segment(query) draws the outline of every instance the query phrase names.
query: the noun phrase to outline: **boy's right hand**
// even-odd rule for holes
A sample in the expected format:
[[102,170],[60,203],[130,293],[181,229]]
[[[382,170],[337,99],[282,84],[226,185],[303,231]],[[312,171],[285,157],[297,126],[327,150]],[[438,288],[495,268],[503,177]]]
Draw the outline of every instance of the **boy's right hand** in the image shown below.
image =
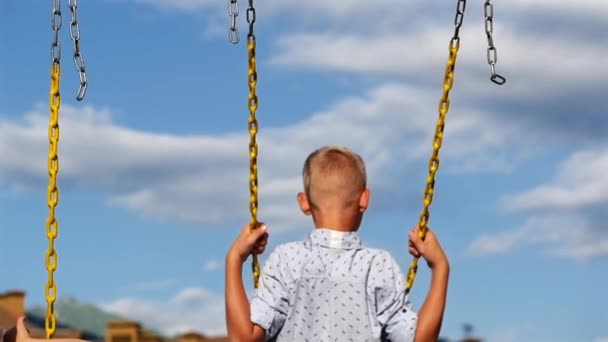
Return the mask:
[[235,255],[242,263],[248,258],[250,254],[262,254],[264,251],[268,241],[267,227],[262,223],[258,228],[252,231],[249,224],[245,224],[241,232],[229,250],[229,255]]
[[424,241],[419,236],[420,230],[417,225],[409,234],[409,253],[416,257],[423,257],[431,269],[438,267],[449,267],[448,259],[435,235],[430,229],[427,229]]

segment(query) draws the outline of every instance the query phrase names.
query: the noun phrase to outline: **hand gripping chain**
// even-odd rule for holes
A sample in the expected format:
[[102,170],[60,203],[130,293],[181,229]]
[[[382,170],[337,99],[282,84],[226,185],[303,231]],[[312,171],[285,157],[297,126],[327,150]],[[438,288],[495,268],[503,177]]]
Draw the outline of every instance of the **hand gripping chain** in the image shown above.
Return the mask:
[[[255,52],[256,44],[256,39],[254,33],[255,13],[255,9],[253,5],[253,0],[250,0],[247,12],[247,21],[249,24],[249,32],[247,37],[248,51],[248,63],[249,67],[248,76],[249,90],[248,105],[250,112],[250,117],[248,122],[248,126],[250,135],[249,149],[250,163],[250,177],[249,181],[250,193],[250,211],[251,215],[250,226],[252,230],[258,228],[259,224],[257,219],[258,205],[258,179],[257,175],[258,167],[257,163],[258,147],[256,140],[256,136],[258,131],[258,122],[256,116],[258,105],[258,98],[256,92],[257,81],[256,60]],[[257,255],[253,254],[252,267],[254,286],[257,290],[261,270]]]
[[[449,46],[449,56],[445,71],[443,83],[443,93],[439,103],[439,115],[436,126],[433,142],[433,151],[429,163],[429,174],[427,178],[423,201],[424,206],[420,216],[418,225],[419,229],[419,237],[424,240],[428,227],[430,216],[429,208],[432,203],[434,191],[435,177],[439,167],[439,151],[442,145],[445,120],[450,106],[449,93],[452,87],[454,80],[454,72],[457,55],[460,44],[459,31],[463,21],[466,4],[466,0],[458,0],[457,11],[455,18],[455,30]],[[406,285],[406,294],[409,293],[413,285],[416,275],[419,257],[415,257],[410,266],[407,274]]]

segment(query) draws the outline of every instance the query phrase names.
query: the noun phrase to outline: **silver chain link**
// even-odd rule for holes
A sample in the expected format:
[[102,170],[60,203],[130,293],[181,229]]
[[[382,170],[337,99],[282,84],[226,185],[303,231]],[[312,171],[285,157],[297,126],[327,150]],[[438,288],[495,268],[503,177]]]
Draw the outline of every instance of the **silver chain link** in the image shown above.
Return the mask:
[[238,44],[240,40],[239,33],[237,26],[237,18],[239,14],[239,6],[237,0],[229,0],[228,7],[229,11],[229,15],[231,18],[231,25],[229,31],[229,36],[230,42],[234,44]]
[[460,40],[459,33],[461,27],[463,22],[465,10],[466,8],[466,0],[459,0],[457,4],[457,9],[454,21],[455,28],[454,31],[454,35],[452,39],[452,46],[456,46],[454,45]]
[[505,84],[506,80],[503,76],[496,73],[495,69],[495,65],[497,61],[497,51],[494,45],[493,38],[493,6],[490,0],[486,0],[484,7],[485,25],[485,30],[487,38],[488,43],[487,56],[487,60],[491,70],[491,81],[499,85]]
[[85,96],[88,85],[87,77],[84,60],[82,54],[80,50],[80,25],[77,19],[77,14],[78,0],[69,0],[69,5],[71,13],[70,36],[72,40],[74,49],[74,53],[73,58],[75,67],[79,74],[80,84],[76,99],[79,101],[83,100],[84,96]]
[[254,7],[253,0],[249,0],[249,6],[247,10],[246,15],[247,22],[249,25],[249,30],[248,37],[250,37],[254,42],[255,40],[254,29],[254,25],[256,21],[256,12]]
[[61,4],[61,0],[53,0],[52,17],[52,28],[54,32],[54,37],[53,42],[51,46],[51,63],[54,65],[59,65],[61,58],[61,46],[59,42],[59,32],[61,29],[62,25]]

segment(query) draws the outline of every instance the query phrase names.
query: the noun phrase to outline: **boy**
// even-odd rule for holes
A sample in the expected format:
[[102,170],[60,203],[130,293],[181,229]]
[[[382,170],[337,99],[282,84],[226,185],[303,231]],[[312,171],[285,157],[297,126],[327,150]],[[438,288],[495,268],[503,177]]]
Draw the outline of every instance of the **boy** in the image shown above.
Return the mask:
[[242,279],[242,265],[251,253],[262,254],[267,244],[268,232],[264,225],[252,232],[247,224],[228,251],[226,259],[226,303],[227,327],[230,340],[240,342],[274,340],[281,341],[365,341],[422,342],[437,341],[445,308],[449,270],[448,260],[434,234],[429,230],[424,241],[420,240],[417,227],[409,234],[410,254],[424,258],[432,271],[431,287],[419,314],[415,313],[405,293],[404,277],[396,261],[386,251],[362,247],[357,231],[369,202],[370,191],[366,186],[366,173],[363,159],[347,148],[328,146],[313,152],[306,160],[303,170],[304,192],[298,194],[297,199],[303,213],[312,216],[315,228],[305,241],[280,245],[270,254],[262,272],[258,288],[252,302],[248,302]]

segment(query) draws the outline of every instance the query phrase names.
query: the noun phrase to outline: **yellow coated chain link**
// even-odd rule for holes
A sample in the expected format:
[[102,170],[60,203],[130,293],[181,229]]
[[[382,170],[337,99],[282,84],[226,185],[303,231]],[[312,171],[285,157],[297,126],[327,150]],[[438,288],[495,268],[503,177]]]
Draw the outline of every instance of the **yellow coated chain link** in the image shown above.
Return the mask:
[[58,122],[59,118],[60,96],[60,65],[54,63],[51,67],[50,106],[49,137],[49,149],[48,162],[49,184],[47,190],[47,199],[49,210],[49,215],[46,222],[46,231],[49,242],[48,249],[46,253],[46,268],[48,272],[48,277],[45,295],[47,303],[47,311],[45,321],[45,328],[47,340],[52,338],[55,333],[56,327],[56,318],[54,312],[54,303],[56,299],[57,289],[54,279],[54,272],[57,267],[57,254],[54,248],[54,240],[57,236],[59,227],[58,222],[55,216],[55,209],[59,200],[59,193],[57,185],[57,176],[59,169],[58,149],[59,133],[59,126]]
[[[250,166],[250,177],[249,181],[250,193],[250,211],[251,215],[250,226],[252,230],[257,228],[259,223],[257,219],[258,205],[258,179],[257,174],[258,168],[257,164],[258,148],[256,140],[256,135],[258,131],[258,122],[256,117],[256,113],[258,106],[258,98],[256,94],[257,77],[255,49],[256,45],[255,38],[252,34],[247,37],[248,49],[248,61],[249,65],[248,78],[250,93],[249,92],[248,102],[250,113],[248,124],[250,136],[249,148]],[[257,289],[260,275],[260,267],[257,255],[253,254],[252,266],[254,286]]]
[[[429,174],[427,178],[424,196],[423,200],[424,206],[419,219],[419,238],[424,239],[428,228],[428,224],[430,216],[429,208],[433,199],[436,172],[438,171],[440,161],[439,158],[439,151],[442,145],[445,122],[445,119],[450,106],[449,93],[452,87],[454,79],[454,70],[460,43],[459,39],[453,39],[450,44],[449,51],[449,58],[446,67],[443,85],[443,94],[440,100],[439,107],[439,115],[436,126],[433,143],[433,150],[429,164]],[[410,266],[408,271],[406,283],[406,293],[409,293],[413,285],[415,279],[419,257],[415,257]]]

